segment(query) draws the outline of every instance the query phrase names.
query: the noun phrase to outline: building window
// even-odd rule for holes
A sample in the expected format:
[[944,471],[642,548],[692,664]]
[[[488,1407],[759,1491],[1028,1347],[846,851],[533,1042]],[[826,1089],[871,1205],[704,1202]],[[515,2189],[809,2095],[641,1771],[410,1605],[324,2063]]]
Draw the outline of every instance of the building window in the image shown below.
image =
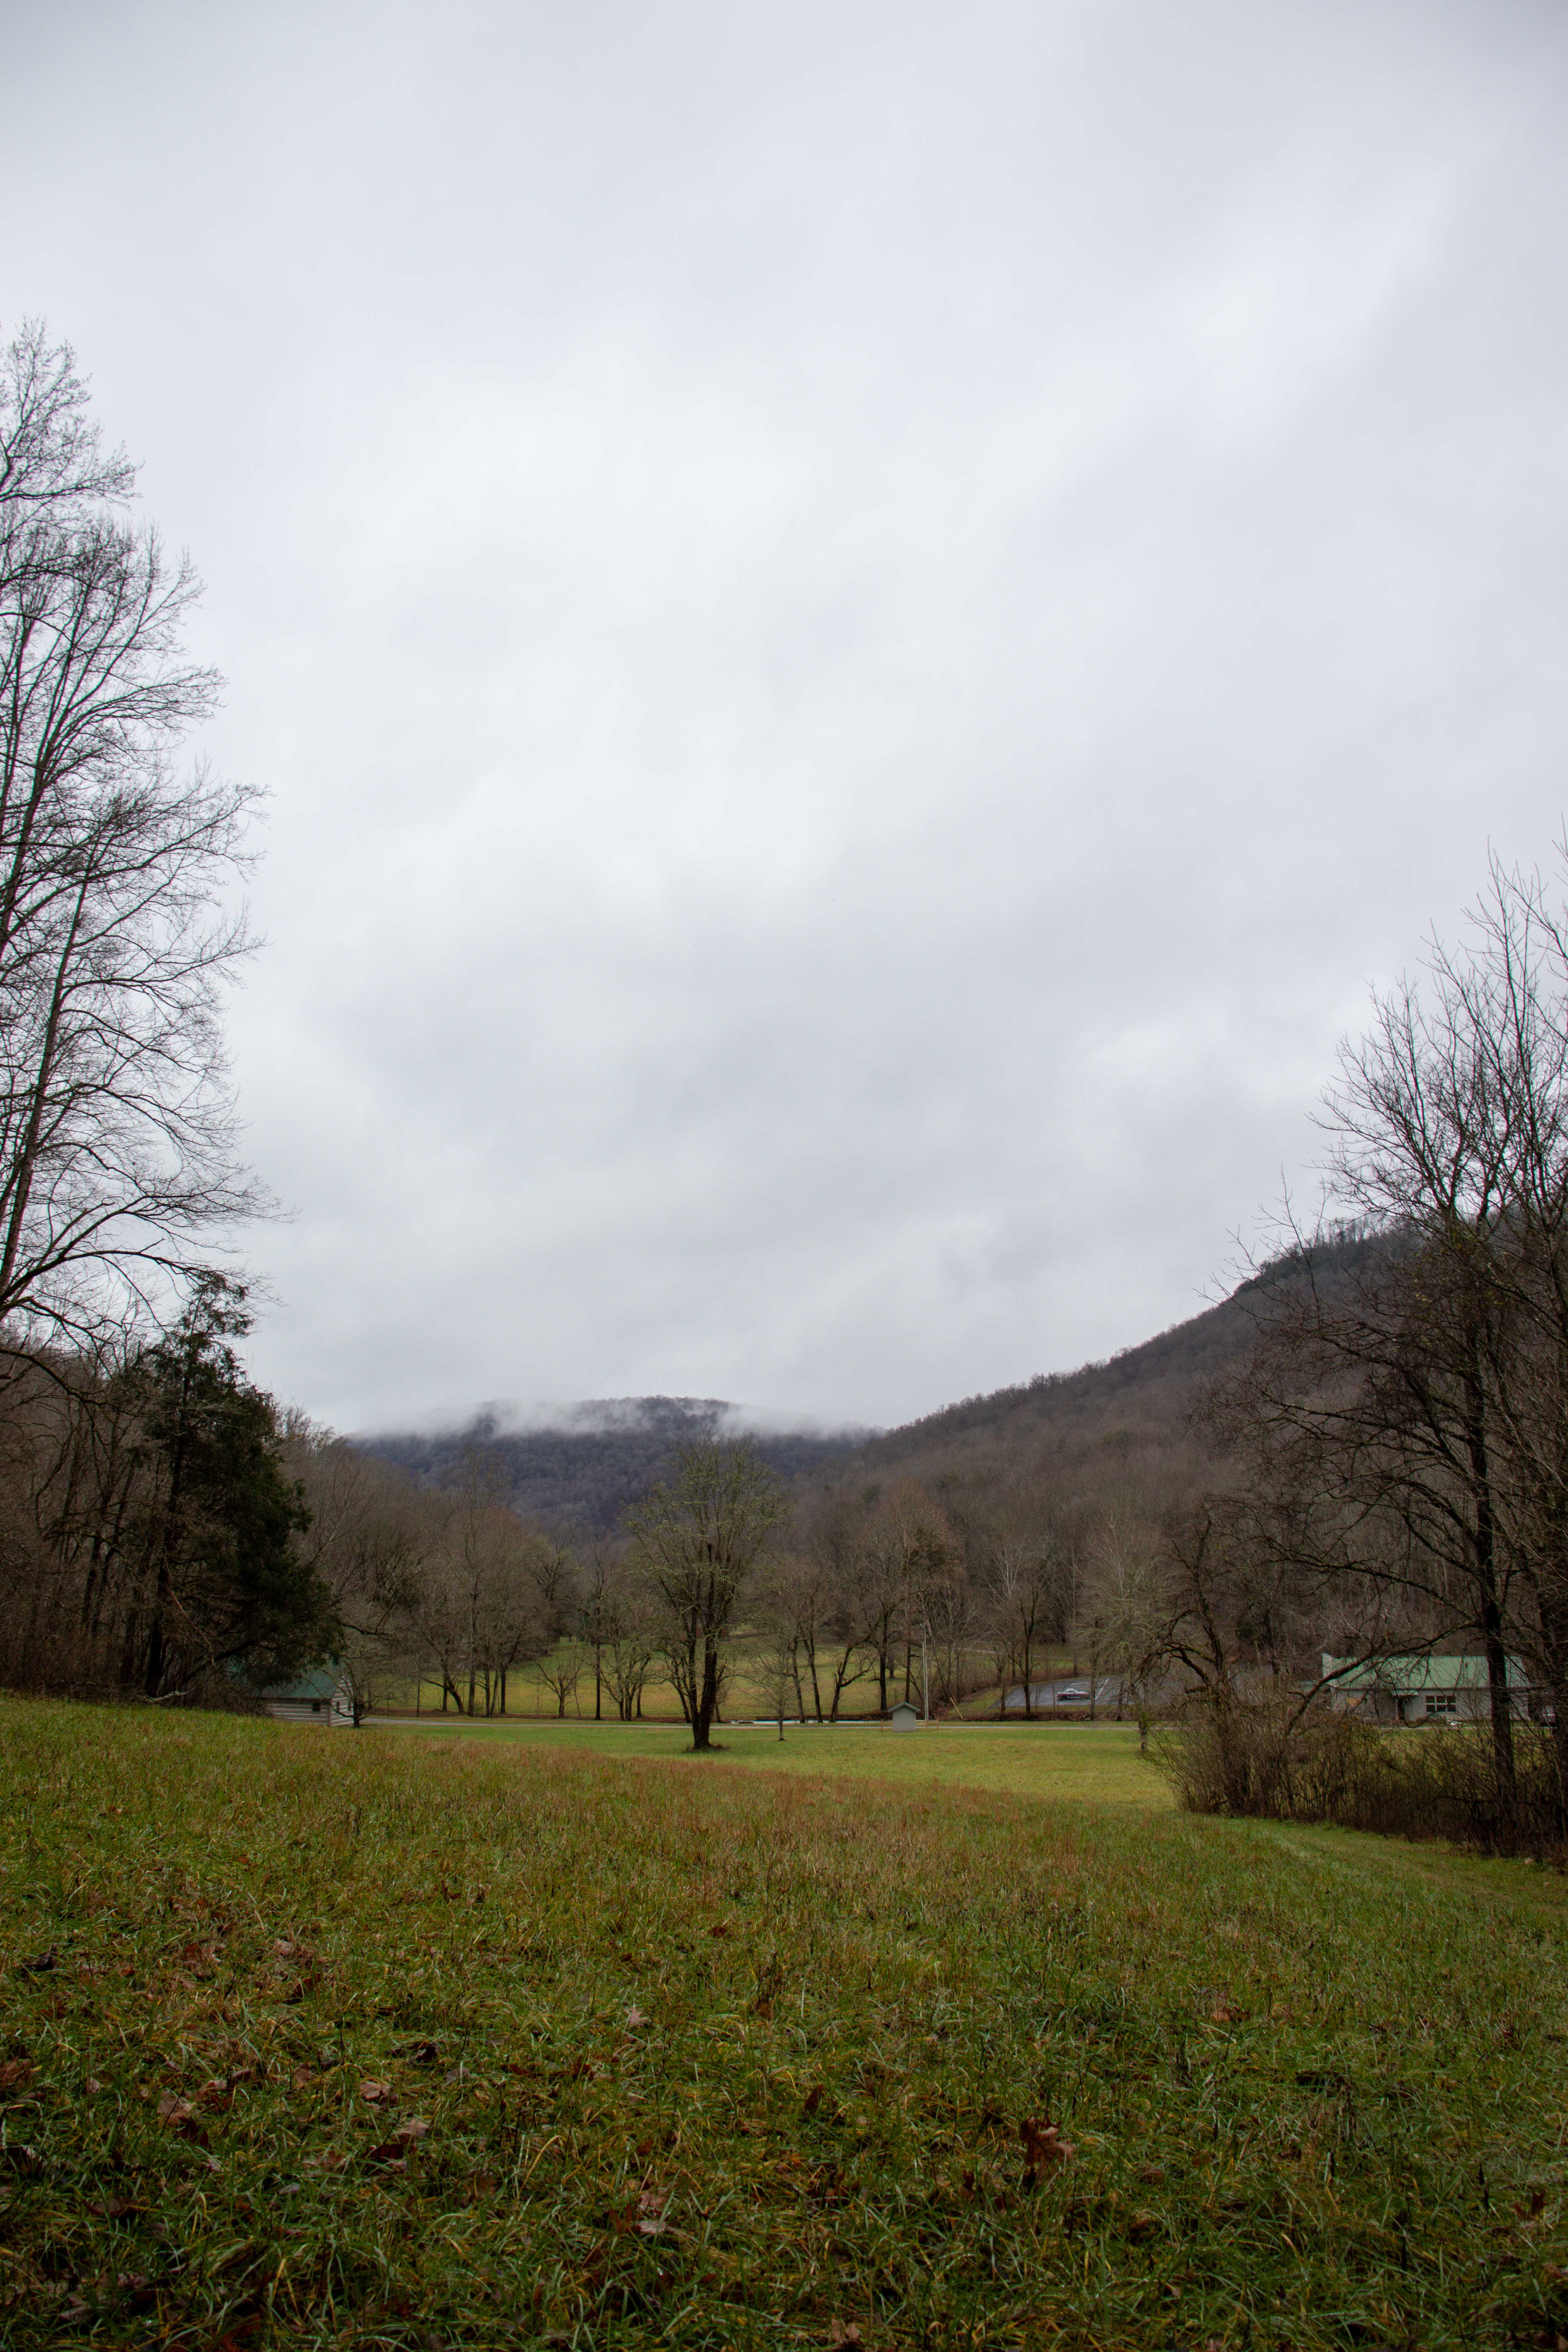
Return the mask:
[[1458,1698],[1456,1693],[1428,1694],[1426,1699],[1426,1713],[1428,1717],[1456,1717],[1458,1713]]
[[311,1702],[311,1709],[313,1714],[320,1714],[321,1706],[321,1702],[319,1700]]

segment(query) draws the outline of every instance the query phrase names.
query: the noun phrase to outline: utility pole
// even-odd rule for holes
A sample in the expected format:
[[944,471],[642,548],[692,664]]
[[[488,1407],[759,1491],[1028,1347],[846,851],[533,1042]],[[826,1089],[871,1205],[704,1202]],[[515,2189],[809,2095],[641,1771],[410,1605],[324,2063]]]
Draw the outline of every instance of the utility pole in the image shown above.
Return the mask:
[[928,1724],[930,1720],[930,1692],[929,1662],[926,1632],[922,1629],[921,1645],[922,1654],[922,1675],[924,1711],[924,1719]]

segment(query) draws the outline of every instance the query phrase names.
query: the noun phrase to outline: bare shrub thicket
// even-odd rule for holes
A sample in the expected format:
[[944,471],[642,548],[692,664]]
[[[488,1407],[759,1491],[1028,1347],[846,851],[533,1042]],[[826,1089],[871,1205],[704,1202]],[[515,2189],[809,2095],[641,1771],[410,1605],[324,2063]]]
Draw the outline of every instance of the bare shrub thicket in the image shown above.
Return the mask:
[[1156,1752],[1183,1806],[1196,1811],[1317,1822],[1418,1840],[1438,1839],[1499,1853],[1523,1852],[1556,1857],[1563,1849],[1562,1801],[1551,1731],[1529,1723],[1515,1728],[1515,1787],[1507,1809],[1500,1805],[1495,1761],[1485,1728],[1412,1729],[1397,1736],[1317,1699],[1304,1706],[1293,1686],[1269,1692],[1255,1690],[1226,1707],[1211,1694],[1188,1701],[1177,1717],[1155,1732]]

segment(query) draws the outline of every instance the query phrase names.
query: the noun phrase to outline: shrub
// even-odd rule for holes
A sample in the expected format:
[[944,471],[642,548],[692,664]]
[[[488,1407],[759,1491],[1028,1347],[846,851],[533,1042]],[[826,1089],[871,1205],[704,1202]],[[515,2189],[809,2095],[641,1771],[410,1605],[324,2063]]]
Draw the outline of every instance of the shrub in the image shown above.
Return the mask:
[[1552,1733],[1533,1724],[1515,1726],[1516,1801],[1510,1809],[1500,1798],[1489,1726],[1479,1723],[1445,1728],[1387,1728],[1362,1722],[1321,1701],[1302,1709],[1299,1695],[1282,1684],[1278,1690],[1246,1697],[1208,1694],[1189,1703],[1158,1741],[1158,1756],[1183,1808],[1192,1811],[1331,1823],[1413,1839],[1439,1839],[1488,1853],[1522,1853],[1561,1860],[1568,1844],[1568,1814]]

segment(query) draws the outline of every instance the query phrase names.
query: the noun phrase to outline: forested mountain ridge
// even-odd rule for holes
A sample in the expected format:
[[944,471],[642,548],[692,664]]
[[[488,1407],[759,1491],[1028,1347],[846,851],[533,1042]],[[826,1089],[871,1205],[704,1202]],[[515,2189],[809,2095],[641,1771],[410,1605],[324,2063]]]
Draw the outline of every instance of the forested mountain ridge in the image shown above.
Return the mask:
[[553,1426],[508,1429],[494,1412],[482,1412],[460,1428],[433,1433],[387,1433],[357,1439],[359,1449],[405,1470],[422,1486],[451,1485],[460,1476],[466,1458],[480,1461],[512,1509],[563,1536],[606,1538],[620,1532],[626,1512],[670,1470],[679,1445],[724,1433],[745,1435],[763,1460],[787,1483],[826,1469],[862,1442],[864,1431],[816,1433],[743,1430],[732,1407],[723,1400],[654,1397],[593,1401],[563,1409]]
[[[511,1508],[561,1535],[592,1539],[619,1534],[626,1512],[669,1470],[679,1444],[721,1434],[744,1435],[780,1477],[804,1490],[875,1485],[908,1475],[946,1490],[1037,1475],[1076,1488],[1113,1483],[1142,1508],[1154,1509],[1201,1480],[1205,1461],[1189,1429],[1193,1410],[1210,1383],[1246,1355],[1257,1329],[1257,1307],[1297,1262],[1281,1258],[1198,1315],[1110,1359],[965,1400],[887,1432],[783,1433],[743,1429],[737,1409],[721,1400],[661,1396],[595,1401],[562,1409],[548,1427],[509,1427],[491,1411],[447,1431],[376,1433],[355,1440],[358,1449],[405,1470],[422,1486],[449,1486],[458,1480],[466,1457],[481,1460]],[[1372,1244],[1341,1241],[1313,1251],[1318,1279],[1344,1279]]]

